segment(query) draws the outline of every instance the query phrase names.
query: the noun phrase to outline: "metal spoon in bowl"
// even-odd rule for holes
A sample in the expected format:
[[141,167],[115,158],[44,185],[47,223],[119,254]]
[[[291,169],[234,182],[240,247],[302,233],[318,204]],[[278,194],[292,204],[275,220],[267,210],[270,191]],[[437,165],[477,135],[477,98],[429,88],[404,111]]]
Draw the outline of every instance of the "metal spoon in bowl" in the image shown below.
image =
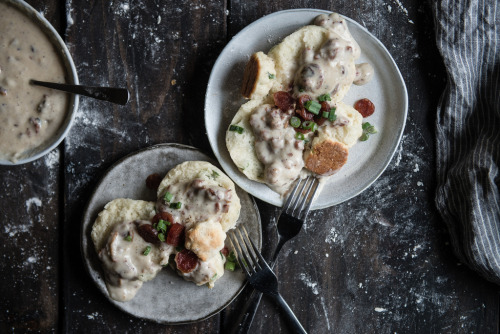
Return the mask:
[[63,84],[39,81],[31,79],[29,84],[35,85],[42,86],[71,93],[82,95],[122,105],[124,105],[128,102],[130,94],[128,90],[123,88],[101,87],[92,87],[79,85]]

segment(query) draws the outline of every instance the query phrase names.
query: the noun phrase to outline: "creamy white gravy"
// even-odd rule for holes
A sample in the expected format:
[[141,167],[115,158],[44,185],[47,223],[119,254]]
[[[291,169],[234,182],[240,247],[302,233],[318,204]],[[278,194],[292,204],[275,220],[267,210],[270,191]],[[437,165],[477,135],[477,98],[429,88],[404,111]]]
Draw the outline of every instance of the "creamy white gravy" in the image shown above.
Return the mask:
[[317,52],[308,48],[304,50],[300,64],[294,78],[294,92],[295,96],[306,94],[313,98],[317,98],[319,95],[326,94],[334,95],[343,87],[350,86],[354,81],[357,85],[367,83],[373,72],[371,65],[367,64],[357,67],[354,62],[360,55],[360,50],[359,46],[350,33],[347,26],[346,20],[336,13],[333,13],[329,15],[323,14],[316,17],[314,24],[328,29],[329,33],[328,39],[326,40]]
[[[348,87],[353,83],[360,85],[367,83],[373,75],[373,67],[367,63],[355,65],[355,60],[359,58],[361,52],[359,46],[350,33],[345,19],[335,12],[329,15],[323,14],[315,18],[314,24],[329,29],[328,38],[317,51],[309,48],[305,48],[294,76],[293,97],[297,98],[302,95],[307,95],[314,100],[319,96],[325,94],[335,95],[342,87]],[[304,140],[297,140],[295,136],[296,132],[289,124],[291,114],[282,112],[276,107],[269,105],[264,105],[254,110],[249,121],[255,136],[255,149],[258,159],[264,166],[264,180],[272,189],[281,194],[286,193],[290,186],[300,175],[304,166],[303,155],[305,144]],[[327,121],[319,131],[324,131],[325,126],[336,127],[348,125],[349,121],[346,117],[339,117],[335,122]],[[316,134],[310,131],[304,138],[310,143]],[[335,103],[331,102],[329,107],[335,107]]]
[[[169,257],[173,251],[173,247],[165,243],[157,244],[148,243],[141,237],[137,231],[137,224],[150,224],[150,221],[136,221],[132,222],[122,222],[116,225],[112,230],[106,245],[99,253],[99,257],[103,264],[105,275],[105,279],[108,291],[111,298],[118,301],[130,301],[141,287],[144,281],[152,279],[162,268],[162,266],[168,264]],[[149,247],[149,254],[145,255],[144,252]]]
[[[163,198],[164,194],[160,196],[157,202],[157,211],[170,213],[174,217],[174,222],[182,224],[188,229],[198,222],[214,221],[220,222],[222,218],[222,214],[228,212],[232,196],[232,191],[223,187],[208,184],[207,182],[201,179],[194,179],[196,180],[168,185],[165,190],[172,194],[172,198],[169,202],[165,202]],[[179,202],[182,204],[180,209],[171,208],[170,205]]]
[[295,131],[292,126],[288,126],[290,115],[282,112],[277,108],[270,105],[263,105],[256,109],[250,117],[250,122],[255,138],[255,148],[258,159],[264,164],[264,177],[267,184],[274,190],[279,193],[284,193],[298,176],[304,165],[303,157],[304,145],[304,141],[295,139]]
[[[167,203],[163,198],[164,194],[161,195],[157,203],[157,209],[161,212],[167,212],[171,214],[175,223],[179,223],[185,226],[186,232],[191,229],[195,228],[197,224],[205,224],[208,222],[214,222],[219,223],[222,218],[222,214],[228,212],[232,197],[232,190],[211,184],[204,180],[200,179],[196,179],[188,182],[181,182],[167,186],[165,190],[172,194],[172,199]],[[181,276],[188,280],[200,285],[208,283],[211,288],[215,280],[223,275],[225,259],[220,256],[220,249],[205,250],[213,255],[205,261],[199,260],[196,268],[189,273],[182,273],[178,271]],[[169,204],[179,202],[182,204],[180,209],[171,208]],[[205,237],[210,238],[210,234]]]
[[202,285],[208,283],[209,287],[213,287],[213,282],[224,274],[224,268],[225,258],[218,254],[210,258],[206,261],[199,261],[197,267],[192,271],[188,273],[184,273],[177,271],[184,279],[194,282],[198,285]]
[[56,135],[66,115],[69,103],[68,94],[45,88],[30,85],[29,80],[34,79],[61,83],[65,83],[65,70],[62,62],[52,43],[40,28],[26,15],[10,5],[0,2],[0,146],[0,158],[15,161],[29,156],[36,151],[36,147],[42,147],[50,139]]

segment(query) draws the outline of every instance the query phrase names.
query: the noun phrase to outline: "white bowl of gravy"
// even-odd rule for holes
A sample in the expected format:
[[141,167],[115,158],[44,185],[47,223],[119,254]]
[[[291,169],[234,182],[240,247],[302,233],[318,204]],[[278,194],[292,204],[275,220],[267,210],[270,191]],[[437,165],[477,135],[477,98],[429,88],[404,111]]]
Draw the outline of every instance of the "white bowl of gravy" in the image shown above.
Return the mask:
[[16,165],[31,162],[45,155],[58,146],[68,133],[73,123],[78,106],[79,96],[29,84],[30,79],[61,83],[78,84],[77,72],[69,51],[58,33],[48,21],[33,8],[22,0],[0,0],[0,161],[0,165]]

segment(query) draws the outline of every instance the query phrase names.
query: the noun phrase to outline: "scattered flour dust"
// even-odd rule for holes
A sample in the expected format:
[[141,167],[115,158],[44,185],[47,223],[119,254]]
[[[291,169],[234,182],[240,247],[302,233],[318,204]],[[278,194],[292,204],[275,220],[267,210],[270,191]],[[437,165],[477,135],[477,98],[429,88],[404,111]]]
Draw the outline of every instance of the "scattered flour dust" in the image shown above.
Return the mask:
[[93,320],[100,316],[101,315],[97,312],[93,312],[95,313],[88,314],[87,317],[89,320]]
[[37,207],[41,207],[42,205],[42,203],[40,199],[36,197],[35,197],[28,199],[26,202],[26,208],[28,212],[30,212],[29,211],[34,204]]
[[67,26],[68,28],[74,24],[74,19],[73,21],[72,15],[73,9],[72,0],[69,0],[66,5],[66,8],[70,8],[69,9],[66,14],[67,24]]
[[401,0],[394,0],[394,1],[398,6],[406,15],[407,17],[408,15],[408,10],[404,7],[400,1]]
[[338,241],[343,241],[339,239],[339,234],[335,227],[331,227],[330,231],[326,237],[325,240],[326,243],[331,244],[335,243]]
[[304,273],[301,273],[299,276],[300,280],[302,280],[305,284],[305,285],[309,287],[315,295],[319,295],[318,284],[317,282],[313,282],[310,276]]
[[60,158],[60,154],[58,149],[53,149],[45,158],[45,163],[48,168],[51,169],[55,168],[59,164]]
[[[398,6],[402,12],[406,15],[407,19],[409,16],[408,11],[403,5],[400,0],[394,0],[394,1]],[[411,24],[415,24],[413,23],[415,22],[410,19],[408,19],[408,22]],[[389,13],[391,11],[390,6],[388,6]]]

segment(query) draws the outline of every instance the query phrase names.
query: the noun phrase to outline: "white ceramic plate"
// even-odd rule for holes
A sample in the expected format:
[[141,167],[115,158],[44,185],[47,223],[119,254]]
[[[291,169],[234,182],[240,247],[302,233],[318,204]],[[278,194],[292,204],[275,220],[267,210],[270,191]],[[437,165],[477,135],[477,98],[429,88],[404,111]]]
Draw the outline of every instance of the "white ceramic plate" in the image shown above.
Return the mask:
[[[216,314],[228,305],[243,289],[245,281],[242,271],[225,271],[224,275],[216,282],[214,288],[210,289],[206,286],[197,286],[193,283],[184,280],[169,268],[164,268],[153,280],[144,283],[142,287],[131,301],[125,302],[117,302],[109,297],[102,274],[102,269],[90,236],[92,226],[98,214],[107,202],[119,197],[156,201],[156,192],[146,187],[145,182],[148,175],[155,173],[165,175],[171,168],[185,161],[201,160],[210,162],[215,164],[209,157],[192,147],[176,144],[161,144],[139,151],[128,156],[119,161],[108,170],[96,187],[84,212],[81,234],[81,248],[84,262],[91,277],[101,292],[116,306],[122,310],[136,317],[167,324],[178,324],[194,322],[205,319]],[[249,232],[251,237],[260,248],[262,241],[260,217],[254,201],[247,193],[236,187],[242,205],[239,223],[243,223]]]
[[[73,62],[71,55],[64,42],[54,27],[41,14],[28,4],[21,0],[0,0],[15,7],[23,13],[30,17],[33,22],[39,26],[52,43],[55,49],[59,54],[63,62],[66,69],[66,82],[69,84],[79,84],[76,68]],[[73,124],[79,104],[79,96],[75,94],[70,94],[69,98],[68,109],[65,119],[61,125],[55,136],[42,145],[33,149],[30,155],[14,162],[8,160],[0,159],[0,165],[18,165],[27,163],[38,159],[47,154],[59,145],[69,132]]]
[[[408,101],[406,88],[401,75],[393,59],[381,42],[355,21],[346,18],[352,35],[361,47],[362,54],[359,63],[368,62],[374,67],[374,78],[364,86],[353,86],[343,101],[351,105],[360,98],[368,98],[376,105],[375,114],[365,119],[377,128],[378,133],[370,136],[369,141],[357,143],[350,151],[349,159],[345,166],[328,180],[320,194],[313,204],[312,209],[324,208],[340,203],[357,195],[373,183],[387,167],[397,148],[403,132],[406,119]],[[205,101],[205,121],[208,137],[212,148],[221,165],[230,178],[243,189],[257,198],[277,206],[282,206],[282,198],[265,185],[248,179],[244,174],[240,172],[231,159],[225,144],[225,132],[238,109],[246,101],[239,95],[244,68],[251,55],[258,51],[268,52],[271,47],[296,30],[305,25],[310,24],[317,15],[330,12],[322,10],[308,9],[296,9],[277,12],[266,16],[249,25],[235,36],[227,45],[218,58],[212,70],[207,89]]]

